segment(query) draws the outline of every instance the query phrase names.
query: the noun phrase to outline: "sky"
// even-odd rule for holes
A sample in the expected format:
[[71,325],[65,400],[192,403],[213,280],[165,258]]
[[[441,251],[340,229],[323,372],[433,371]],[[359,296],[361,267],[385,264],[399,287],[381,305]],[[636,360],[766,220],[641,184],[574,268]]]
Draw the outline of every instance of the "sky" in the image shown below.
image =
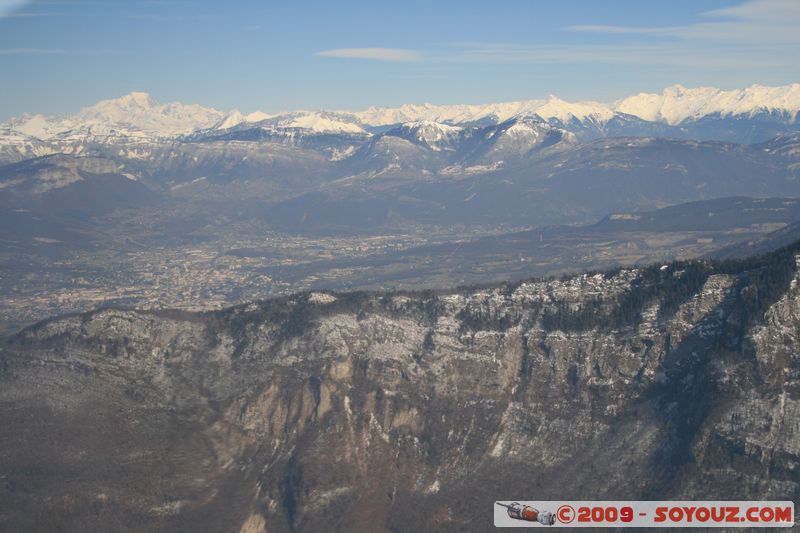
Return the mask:
[[276,112],[295,109],[362,109],[371,105],[396,106],[405,103],[482,103],[541,98],[554,94],[568,100],[612,101],[637,92],[658,92],[673,84],[738,88],[754,84],[779,85],[800,82],[800,0],[622,0],[618,1],[568,0],[419,1],[415,0],[326,1],[82,0],[0,0],[0,121],[25,113],[66,114],[105,99],[137,91],[149,92],[158,102],[198,103],[224,110]]

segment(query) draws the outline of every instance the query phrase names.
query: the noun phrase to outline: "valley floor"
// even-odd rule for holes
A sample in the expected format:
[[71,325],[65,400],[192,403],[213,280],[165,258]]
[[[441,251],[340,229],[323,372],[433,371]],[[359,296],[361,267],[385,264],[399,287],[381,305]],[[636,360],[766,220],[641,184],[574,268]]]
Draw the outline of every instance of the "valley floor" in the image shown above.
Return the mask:
[[249,301],[311,289],[339,290],[433,288],[520,279],[703,256],[730,245],[755,240],[786,225],[781,223],[760,224],[714,231],[635,231],[595,232],[587,227],[511,228],[424,228],[377,235],[311,236],[280,233],[256,223],[211,225],[191,232],[178,242],[157,239],[130,228],[130,220],[122,219],[93,249],[60,249],[61,243],[47,240],[35,242],[22,253],[9,246],[0,254],[0,294],[0,333],[10,333],[46,317],[110,306],[124,306],[147,309],[213,310]]

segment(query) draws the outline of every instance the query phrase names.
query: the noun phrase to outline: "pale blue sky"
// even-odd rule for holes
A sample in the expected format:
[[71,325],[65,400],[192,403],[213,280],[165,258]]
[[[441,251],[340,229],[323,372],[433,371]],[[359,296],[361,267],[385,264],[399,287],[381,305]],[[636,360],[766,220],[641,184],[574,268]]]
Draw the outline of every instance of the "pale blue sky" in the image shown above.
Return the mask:
[[398,105],[404,103],[473,103],[539,98],[553,93],[564,98],[609,101],[640,91],[659,91],[668,85],[741,87],[753,84],[781,85],[800,81],[800,0],[619,1],[577,0],[414,1],[406,0],[337,2],[296,0],[291,2],[144,0],[139,1],[65,0],[34,1],[0,0],[0,121],[24,112],[54,114],[71,112],[99,100],[137,91],[149,91],[156,100],[204,104],[225,110],[276,112],[291,109],[358,109],[373,105]]

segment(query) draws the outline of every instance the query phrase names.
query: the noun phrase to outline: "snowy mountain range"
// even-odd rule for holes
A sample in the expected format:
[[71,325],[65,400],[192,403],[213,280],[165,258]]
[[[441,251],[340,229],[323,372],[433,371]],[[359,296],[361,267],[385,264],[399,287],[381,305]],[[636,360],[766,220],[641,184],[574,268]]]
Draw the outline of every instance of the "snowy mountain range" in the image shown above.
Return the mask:
[[724,196],[800,196],[799,84],[778,88],[752,87],[738,91],[671,87],[659,95],[641,94],[607,105],[594,102],[566,102],[557,98],[500,104],[444,106],[422,105],[361,111],[297,111],[279,114],[223,112],[197,105],[159,104],[142,92],[102,102],[66,117],[27,116],[0,125],[0,209],[20,225],[18,208],[37,218],[65,212],[85,220],[106,209],[135,209],[160,203],[185,206],[185,213],[211,212],[222,198],[224,215],[248,213],[276,228],[355,232],[380,224],[507,224],[526,226],[541,224],[586,222],[616,210],[629,211]]
[[574,121],[606,124],[619,114],[629,115],[645,121],[662,123],[674,126],[687,121],[695,121],[709,115],[729,116],[751,116],[761,113],[780,114],[789,120],[795,120],[800,109],[800,83],[779,87],[768,87],[756,85],[747,88],[727,91],[711,87],[688,88],[678,85],[668,87],[661,94],[641,93],[607,104],[592,101],[568,102],[552,95],[545,99],[478,105],[405,105],[398,108],[382,108],[372,107],[364,111],[354,113],[362,123],[373,126],[425,120],[455,124],[487,120],[501,122],[518,115],[536,115],[548,121],[554,120],[566,124]]
[[153,101],[149,94],[141,92],[134,92],[120,98],[101,101],[74,114],[66,117],[46,117],[40,114],[13,119],[3,126],[22,134],[41,140],[48,140],[81,136],[170,137],[191,132],[197,129],[210,127],[216,124],[223,116],[222,112],[198,105],[187,105],[179,103],[159,104]]
[[[253,129],[312,134],[350,134],[363,135],[379,132],[401,124],[423,122],[455,125],[474,124],[499,124],[517,116],[535,116],[552,125],[572,131],[580,137],[592,138],[640,133],[637,128],[651,134],[682,136],[681,131],[704,121],[758,120],[795,129],[800,109],[800,83],[778,87],[752,86],[744,89],[724,90],[709,87],[687,88],[677,85],[666,88],[662,93],[640,93],[609,104],[591,101],[568,102],[553,96],[544,99],[475,105],[408,104],[396,108],[372,107],[362,111],[295,111],[271,115],[258,111],[246,115],[236,110],[226,113],[207,107],[177,103],[158,104],[147,93],[135,92],[117,99],[105,100],[66,117],[22,116],[0,125],[0,144],[12,144],[93,139],[123,141],[149,140],[199,134],[217,136],[222,132],[240,132]],[[746,139],[754,142],[765,139]]]
[[673,126],[688,121],[695,121],[710,115],[718,115],[723,117],[738,116],[753,116],[759,113],[777,114],[784,115],[787,120],[796,120],[800,104],[800,82],[782,87],[769,87],[756,85],[743,89],[726,91],[708,87],[690,89],[677,85],[666,88],[661,94],[642,93],[620,100],[613,105],[615,111],[635,116],[648,121],[663,122]]

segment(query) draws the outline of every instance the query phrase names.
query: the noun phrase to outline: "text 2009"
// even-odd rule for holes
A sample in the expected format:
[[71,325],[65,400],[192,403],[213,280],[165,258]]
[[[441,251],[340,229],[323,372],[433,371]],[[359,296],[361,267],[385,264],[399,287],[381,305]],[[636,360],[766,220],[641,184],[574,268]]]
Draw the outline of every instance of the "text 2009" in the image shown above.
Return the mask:
[[626,506],[621,508],[613,507],[579,507],[576,514],[578,522],[588,523],[615,522],[619,521],[625,523],[632,522],[634,515],[633,508]]

